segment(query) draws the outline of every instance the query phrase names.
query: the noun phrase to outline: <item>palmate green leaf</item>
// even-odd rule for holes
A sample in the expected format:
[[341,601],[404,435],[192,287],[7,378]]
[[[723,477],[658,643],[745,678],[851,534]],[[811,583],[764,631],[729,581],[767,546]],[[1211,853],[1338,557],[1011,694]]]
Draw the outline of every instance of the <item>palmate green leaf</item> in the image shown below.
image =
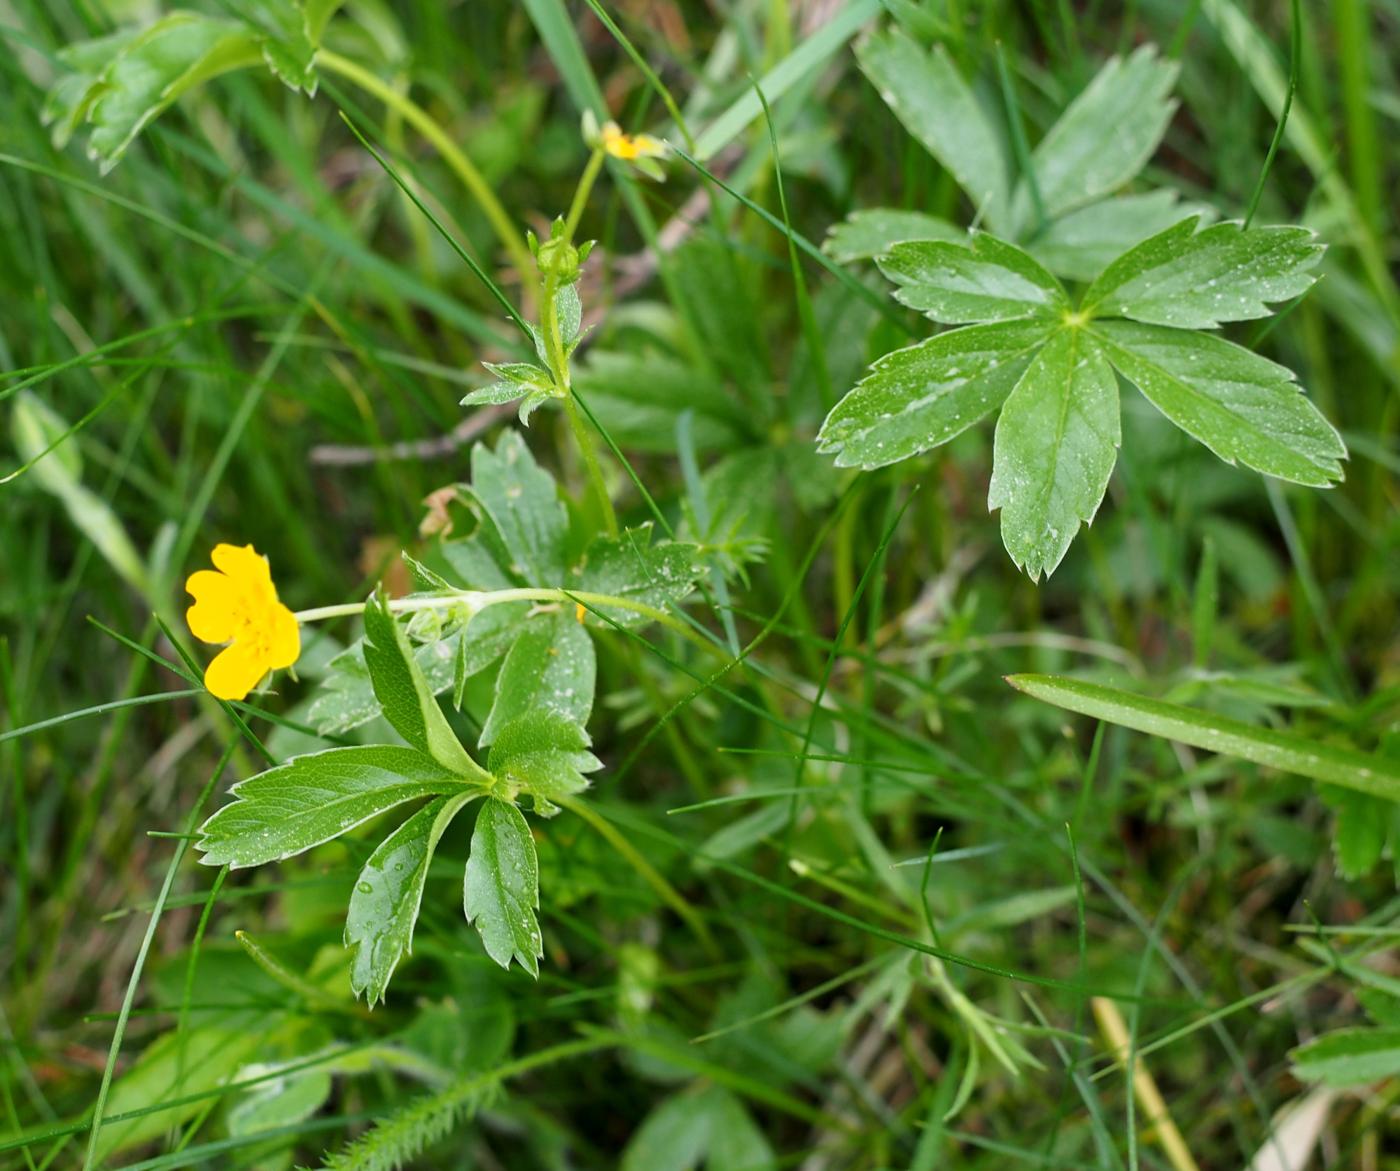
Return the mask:
[[1333,849],[1338,873],[1345,879],[1351,881],[1365,876],[1379,863],[1390,835],[1391,810],[1385,802],[1374,796],[1341,789],[1325,789],[1322,795],[1335,814]]
[[479,791],[437,798],[412,815],[372,853],[362,869],[349,901],[344,937],[345,946],[354,949],[351,971],[351,988],[357,996],[364,994],[369,1005],[383,999],[391,977],[400,959],[411,951],[413,934],[431,861],[438,842],[457,813],[471,800],[484,794]]
[[[625,598],[664,611],[687,596],[703,572],[697,545],[668,540],[652,545],[652,526],[650,522],[624,532],[616,538],[600,536],[590,543],[581,562],[573,571],[570,589]],[[652,621],[647,615],[615,606],[605,606],[594,611],[609,622],[626,627],[642,626]]]
[[234,800],[217,811],[201,826],[198,847],[205,865],[241,868],[284,859],[337,837],[382,812],[421,797],[461,794],[465,787],[464,780],[416,749],[394,746],[341,747],[297,757],[233,786]]
[[493,704],[481,731],[479,743],[482,748],[491,745],[498,734],[515,719],[530,712],[551,712],[583,725],[592,709],[596,677],[596,658],[592,639],[573,615],[557,612],[534,617],[524,625],[508,652],[498,674]]
[[1026,674],[1007,676],[1007,682],[1024,693],[1067,710],[1171,740],[1377,796],[1392,802],[1400,802],[1400,761],[1249,724],[1231,718],[1076,679],[1055,676]]
[[664,1100],[643,1120],[622,1153],[620,1171],[651,1171],[663,1167],[677,1171],[694,1171],[701,1166],[711,1142],[714,1122],[703,1091],[699,1094],[680,1093]]
[[500,564],[485,531],[479,531],[465,538],[443,541],[439,549],[452,571],[449,577],[456,576],[453,584],[460,588],[491,591],[511,588],[519,584],[520,579],[507,574]]
[[994,466],[989,492],[989,509],[1001,509],[1001,532],[1008,554],[1034,581],[1055,571],[1082,523],[1091,522],[1104,496],[1121,440],[1117,378],[1095,341],[1082,329],[1059,330],[1040,351],[1003,406],[995,431]]
[[1261,318],[1271,313],[1268,303],[1291,299],[1306,291],[1317,278],[1311,270],[1320,262],[1324,249],[1310,229],[1289,226],[1257,227],[1245,231],[1238,222],[1221,223],[1196,231],[1197,219],[1193,216],[1140,243],[1109,265],[1094,281],[1085,294],[1082,309],[1100,316],[1121,316],[1144,322],[1186,329],[1213,329],[1223,322]]
[[590,739],[585,729],[570,717],[546,710],[525,712],[506,724],[495,738],[488,760],[488,769],[511,793],[526,792],[532,797],[536,812],[547,816],[557,812],[553,799],[580,792],[589,786],[585,774],[599,770],[603,764],[589,751]]
[[521,436],[513,430],[503,431],[494,452],[483,443],[473,447],[471,494],[482,510],[492,536],[498,539],[496,552],[503,555],[503,566],[532,586],[560,586],[565,581],[565,547],[569,522],[552,476],[537,464]]
[[1054,327],[1051,322],[1017,321],[970,326],[934,336],[921,343],[888,354],[873,365],[869,374],[829,413],[818,436],[819,451],[835,456],[837,466],[881,467],[915,455],[949,440],[1002,404]]
[[464,912],[468,921],[477,927],[487,952],[501,967],[508,968],[513,958],[534,976],[538,978],[538,960],[543,954],[542,938],[535,912],[538,905],[538,864],[533,838],[524,817],[514,805],[489,797],[480,809],[472,839],[464,884]]
[[927,53],[898,28],[872,34],[857,46],[856,53],[860,67],[905,128],[918,139],[953,177],[988,224],[995,229],[1005,228],[1008,192],[1008,164],[1002,141],[989,118],[941,44]]
[[854,210],[841,222],[830,229],[822,249],[834,259],[843,263],[872,259],[888,250],[893,244],[918,240],[966,241],[967,232],[946,220],[917,211],[877,208]]
[[258,39],[245,24],[190,12],[173,12],[132,38],[95,79],[89,99],[85,99],[86,119],[93,125],[88,144],[88,155],[99,162],[104,175],[115,165],[137,134],[185,92],[221,73],[246,67],[262,59]]
[[145,28],[129,29],[92,41],[71,46],[60,52],[59,61],[70,71],[57,78],[45,102],[43,119],[52,125],[55,144],[62,147],[85,120],[93,125],[88,150],[105,174],[114,166],[137,135],[184,93],[223,73],[264,63],[286,84],[312,95],[317,87],[313,61],[326,21],[340,5],[340,0],[249,0],[240,6],[228,6],[228,16],[210,16],[186,10],[173,11]]
[[1292,1051],[1293,1071],[1300,1080],[1318,1082],[1337,1087],[1359,1086],[1400,1075],[1400,1028],[1338,1029]]
[[309,95],[315,95],[317,80],[313,65],[316,47],[310,38],[301,6],[289,0],[240,0],[237,10],[239,16],[257,28],[261,34],[260,47],[264,61],[276,76],[290,87],[303,90]]
[[462,406],[501,404],[533,396],[554,394],[554,385],[552,377],[547,370],[530,363],[513,363],[497,364],[482,362],[483,366],[497,377],[497,381],[468,393],[460,402]]
[[896,300],[943,324],[964,324],[1034,318],[1054,319],[1070,308],[1065,292],[1053,275],[1020,248],[978,231],[964,244],[941,241],[912,241],[895,244],[877,260],[882,273],[897,285]]
[[379,592],[371,598],[364,610],[365,641],[363,653],[375,695],[385,716],[393,727],[410,745],[429,756],[451,772],[462,775],[472,772],[475,767],[449,725],[434,696],[434,692],[417,663],[405,633],[388,608],[386,596]]
[[129,27],[89,41],[75,43],[58,51],[57,60],[66,71],[58,76],[46,94],[41,113],[42,123],[49,127],[53,143],[58,150],[66,146],[72,135],[85,120],[93,102],[100,95],[96,83],[103,72],[144,31],[136,27]]
[[1124,195],[1099,201],[1053,220],[1025,246],[1043,264],[1062,279],[1090,282],[1116,259],[1133,246],[1191,216],[1206,220],[1214,215],[1205,204],[1180,202],[1176,191],[1164,188],[1145,193]]
[[[1175,62],[1161,60],[1154,45],[1144,45],[1126,59],[1112,57],[1046,134],[1033,152],[1031,160],[1045,214],[1052,219],[1092,202],[1120,188],[1134,177],[1154,154],[1177,106],[1170,96],[1179,70]],[[1014,223],[1023,228],[1034,223],[1035,210],[1029,186],[1024,179],[1018,184],[1012,203]]]
[[[318,1112],[329,1099],[333,1089],[333,1081],[330,1073],[322,1069],[313,1068],[286,1076],[275,1076],[263,1081],[241,1095],[227,1111],[226,1122],[230,1136],[236,1138],[249,1138],[263,1131],[292,1128]],[[242,1081],[266,1077],[277,1068],[263,1063],[254,1063],[239,1070],[237,1080]]]
[[[459,674],[469,677],[489,667],[503,656],[519,633],[519,625],[530,605],[524,602],[491,606],[474,614],[464,629],[414,647],[413,657],[434,696],[451,690]],[[310,723],[320,735],[338,735],[363,725],[382,713],[364,658],[364,640],[359,640],[333,659],[307,714]],[[506,588],[511,582],[503,585],[471,588]]]
[[1289,481],[1323,488],[1342,478],[1346,448],[1335,429],[1300,391],[1290,370],[1212,335],[1122,321],[1098,321],[1092,327],[1111,363],[1167,417],[1223,459]]

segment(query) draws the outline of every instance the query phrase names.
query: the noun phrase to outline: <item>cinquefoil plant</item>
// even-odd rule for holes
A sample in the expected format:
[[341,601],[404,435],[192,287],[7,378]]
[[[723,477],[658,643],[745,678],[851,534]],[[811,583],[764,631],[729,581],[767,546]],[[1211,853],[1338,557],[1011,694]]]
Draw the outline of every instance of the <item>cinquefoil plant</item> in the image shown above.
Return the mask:
[[[963,326],[883,357],[825,419],[818,445],[841,465],[874,469],[926,452],[999,409],[988,505],[1001,511],[1002,541],[1015,562],[1035,580],[1057,568],[1082,523],[1091,522],[1104,496],[1120,444],[1118,374],[1135,385],[1167,418],[1225,460],[1296,483],[1325,487],[1341,478],[1345,448],[1337,432],[1301,392],[1289,370],[1204,330],[1269,315],[1269,304],[1300,296],[1312,284],[1323,249],[1309,229],[1221,223],[1202,228],[1200,211],[1183,209],[1170,190],[1103,199],[1136,175],[1156,148],[1174,107],[1167,97],[1177,70],[1145,46],[1126,61],[1114,58],[1047,133],[1015,186],[998,134],[943,49],[925,53],[897,30],[866,41],[860,63],[893,111],[955,177],[991,227],[1010,240],[912,212],[858,211],[831,234],[827,249],[845,260],[874,257],[900,301],[942,324]],[[1086,291],[1074,298],[1058,278],[1091,278]]]

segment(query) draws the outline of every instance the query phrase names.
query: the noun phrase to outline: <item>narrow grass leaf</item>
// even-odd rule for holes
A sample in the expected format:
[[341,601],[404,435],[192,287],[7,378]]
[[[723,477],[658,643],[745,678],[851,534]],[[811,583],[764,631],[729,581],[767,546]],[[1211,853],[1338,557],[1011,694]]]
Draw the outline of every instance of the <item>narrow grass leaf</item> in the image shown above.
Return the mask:
[[1400,762],[1288,733],[1257,727],[1235,719],[1137,695],[1115,688],[1066,677],[1026,674],[1007,676],[1010,685],[1035,698],[1073,712],[1177,742],[1400,802]]

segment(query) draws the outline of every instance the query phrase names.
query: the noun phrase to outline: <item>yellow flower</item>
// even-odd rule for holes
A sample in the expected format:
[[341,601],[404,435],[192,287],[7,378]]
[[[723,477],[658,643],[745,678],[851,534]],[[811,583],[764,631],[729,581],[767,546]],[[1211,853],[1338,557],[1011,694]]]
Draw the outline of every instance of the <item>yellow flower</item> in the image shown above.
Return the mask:
[[666,154],[666,146],[661,140],[646,134],[631,135],[624,132],[616,122],[609,121],[600,128],[600,140],[604,150],[615,158],[634,162],[640,159],[653,158],[664,158]]
[[186,616],[190,630],[201,642],[230,644],[207,666],[204,679],[207,689],[220,700],[242,700],[269,671],[293,666],[300,653],[300,632],[295,616],[278,598],[267,559],[249,545],[240,547],[219,543],[210,556],[216,570],[199,570],[187,578],[186,589],[195,599]]

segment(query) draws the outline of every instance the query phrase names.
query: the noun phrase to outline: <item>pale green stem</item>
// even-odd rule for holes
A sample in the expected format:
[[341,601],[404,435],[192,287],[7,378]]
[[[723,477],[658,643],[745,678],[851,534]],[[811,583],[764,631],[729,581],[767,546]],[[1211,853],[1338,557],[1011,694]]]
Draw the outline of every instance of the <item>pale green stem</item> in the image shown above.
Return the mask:
[[[550,272],[542,282],[541,326],[548,363],[556,384],[563,393],[563,405],[573,436],[582,456],[589,479],[602,511],[605,528],[610,536],[618,536],[619,528],[615,511],[609,495],[594,439],[583,419],[573,395],[570,370],[556,310],[557,276]],[[605,151],[599,147],[594,149],[581,176],[566,217],[562,239],[566,246],[572,243],[573,236],[605,158]]]
[[[723,650],[700,636],[696,631],[667,611],[633,599],[611,595],[554,588],[515,588],[491,591],[464,590],[430,596],[390,599],[387,604],[390,611],[396,613],[414,613],[463,605],[476,612],[490,606],[520,601],[563,603],[573,602],[588,607],[614,607],[640,614],[675,631],[707,651],[723,655]],[[296,612],[294,616],[299,623],[304,624],[364,613],[366,602],[352,602],[314,608]]]
[[430,142],[479,204],[523,281],[533,267],[533,260],[510,216],[480,172],[437,121],[411,99],[359,64],[323,47],[317,54],[318,65],[342,76],[373,95],[401,116]]
[[616,537],[620,531],[614,508],[608,493],[596,445],[571,390],[563,401],[564,410],[576,442],[580,450],[591,482],[602,509],[605,526],[609,535]]
[[571,241],[576,230],[588,197],[605,160],[605,150],[598,146],[593,152],[582,174],[566,218],[565,227],[565,238]]
[[616,827],[586,803],[569,796],[559,796],[552,798],[557,804],[582,818],[626,859],[654,891],[688,925],[711,956],[719,956],[719,951],[706,925],[693,908]]

